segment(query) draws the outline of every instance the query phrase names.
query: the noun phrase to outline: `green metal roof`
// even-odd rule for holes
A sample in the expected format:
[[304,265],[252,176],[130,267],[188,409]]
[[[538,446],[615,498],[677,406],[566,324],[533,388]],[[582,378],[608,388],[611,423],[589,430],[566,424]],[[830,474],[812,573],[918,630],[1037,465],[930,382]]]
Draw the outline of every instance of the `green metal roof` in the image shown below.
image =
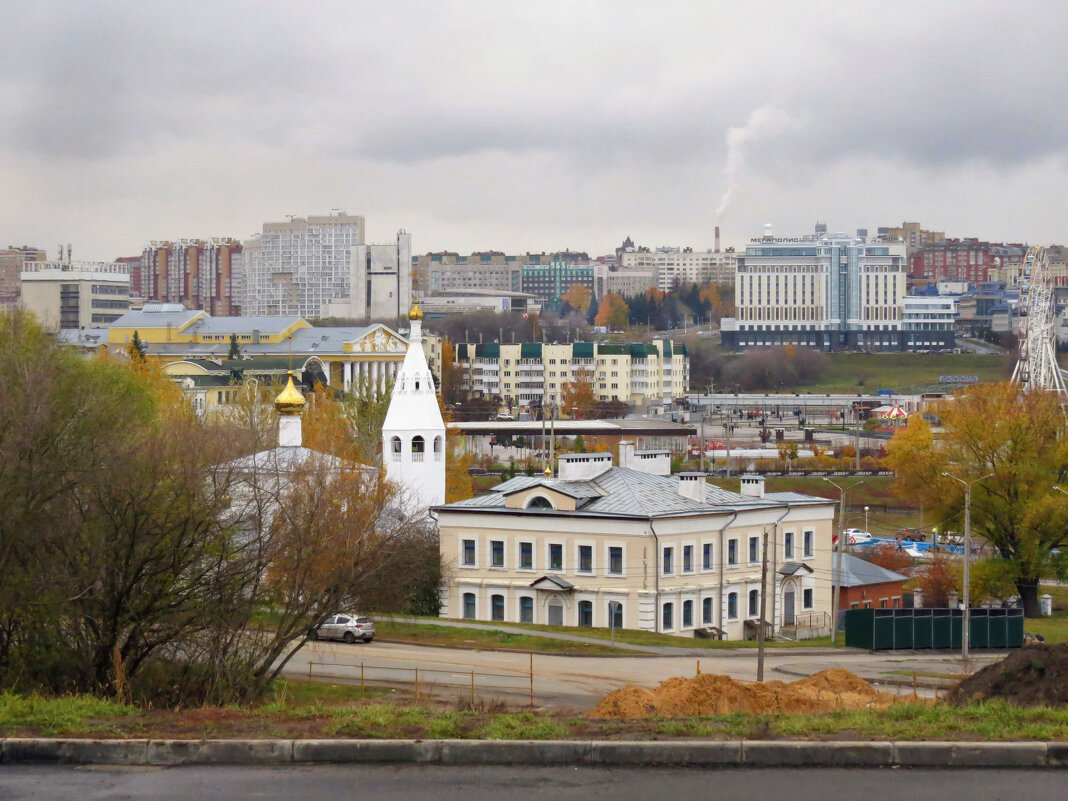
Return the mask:
[[678,344],[674,346],[672,353],[678,355],[688,356],[688,352],[687,345],[683,344]]
[[468,345],[465,343],[461,343],[456,346],[456,359],[463,360],[469,360],[468,351]]
[[594,349],[595,347],[594,343],[577,342],[573,344],[572,351],[572,358],[577,359],[593,359],[595,355]]
[[525,359],[538,359],[542,358],[542,343],[522,343],[520,358]]
[[629,355],[630,351],[630,345],[608,344],[600,344],[597,349],[599,355]]
[[651,356],[659,356],[659,350],[653,345],[649,345],[638,343],[630,345],[630,354],[633,359],[645,359]]
[[500,345],[497,343],[490,343],[476,345],[476,357],[480,358],[499,359],[500,357]]

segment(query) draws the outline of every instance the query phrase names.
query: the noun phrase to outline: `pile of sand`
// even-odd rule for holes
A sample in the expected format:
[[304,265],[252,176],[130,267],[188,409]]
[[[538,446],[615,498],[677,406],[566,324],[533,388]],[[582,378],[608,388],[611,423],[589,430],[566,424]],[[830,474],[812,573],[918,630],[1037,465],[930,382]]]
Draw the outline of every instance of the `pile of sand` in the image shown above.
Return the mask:
[[834,668],[791,683],[778,681],[743,683],[724,675],[705,674],[692,678],[673,678],[665,681],[651,691],[632,685],[608,694],[588,716],[592,718],[631,718],[707,716],[730,713],[805,713],[830,711],[838,709],[883,708],[892,703],[893,697],[876,691],[865,681],[847,670]]
[[1002,661],[989,665],[963,681],[951,693],[948,700],[952,703],[961,704],[985,698],[999,698],[1018,706],[1062,706],[1068,704],[1068,644],[1050,645],[1045,644],[1027,646],[1013,652]]

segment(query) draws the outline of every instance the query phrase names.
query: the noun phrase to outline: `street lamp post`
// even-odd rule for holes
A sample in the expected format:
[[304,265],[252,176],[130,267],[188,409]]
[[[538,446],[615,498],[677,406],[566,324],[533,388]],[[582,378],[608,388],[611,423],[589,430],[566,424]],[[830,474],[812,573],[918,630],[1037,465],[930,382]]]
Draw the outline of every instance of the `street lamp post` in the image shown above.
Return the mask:
[[847,487],[843,487],[827,477],[822,478],[840,491],[839,528],[839,534],[834,547],[835,557],[835,564],[832,570],[832,629],[831,633],[832,645],[836,642],[838,628],[840,585],[841,581],[843,544],[844,536],[845,491],[862,483],[863,479],[855,482]]
[[970,564],[971,552],[970,529],[970,501],[972,485],[994,475],[993,472],[968,482],[947,472],[942,472],[943,476],[954,480],[965,487],[965,513],[963,591],[962,644],[962,659],[967,660],[969,656],[970,624]]
[[865,532],[870,534],[869,523],[869,506],[865,505],[864,509],[865,519]]

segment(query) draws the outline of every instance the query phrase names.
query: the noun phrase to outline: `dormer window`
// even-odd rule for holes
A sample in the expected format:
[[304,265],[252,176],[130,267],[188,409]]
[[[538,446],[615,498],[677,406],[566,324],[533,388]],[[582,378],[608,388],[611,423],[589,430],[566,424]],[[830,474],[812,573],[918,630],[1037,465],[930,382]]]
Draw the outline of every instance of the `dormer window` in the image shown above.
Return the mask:
[[528,501],[525,508],[538,510],[545,509],[553,510],[555,508],[550,500],[544,496],[535,496]]

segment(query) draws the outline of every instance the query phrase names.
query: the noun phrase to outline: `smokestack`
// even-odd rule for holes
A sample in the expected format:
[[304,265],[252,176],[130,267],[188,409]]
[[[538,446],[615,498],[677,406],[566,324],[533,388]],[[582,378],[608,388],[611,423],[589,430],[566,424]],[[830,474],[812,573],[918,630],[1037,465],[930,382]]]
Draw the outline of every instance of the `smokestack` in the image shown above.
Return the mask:
[[715,253],[720,253],[720,229],[718,225],[715,228]]

